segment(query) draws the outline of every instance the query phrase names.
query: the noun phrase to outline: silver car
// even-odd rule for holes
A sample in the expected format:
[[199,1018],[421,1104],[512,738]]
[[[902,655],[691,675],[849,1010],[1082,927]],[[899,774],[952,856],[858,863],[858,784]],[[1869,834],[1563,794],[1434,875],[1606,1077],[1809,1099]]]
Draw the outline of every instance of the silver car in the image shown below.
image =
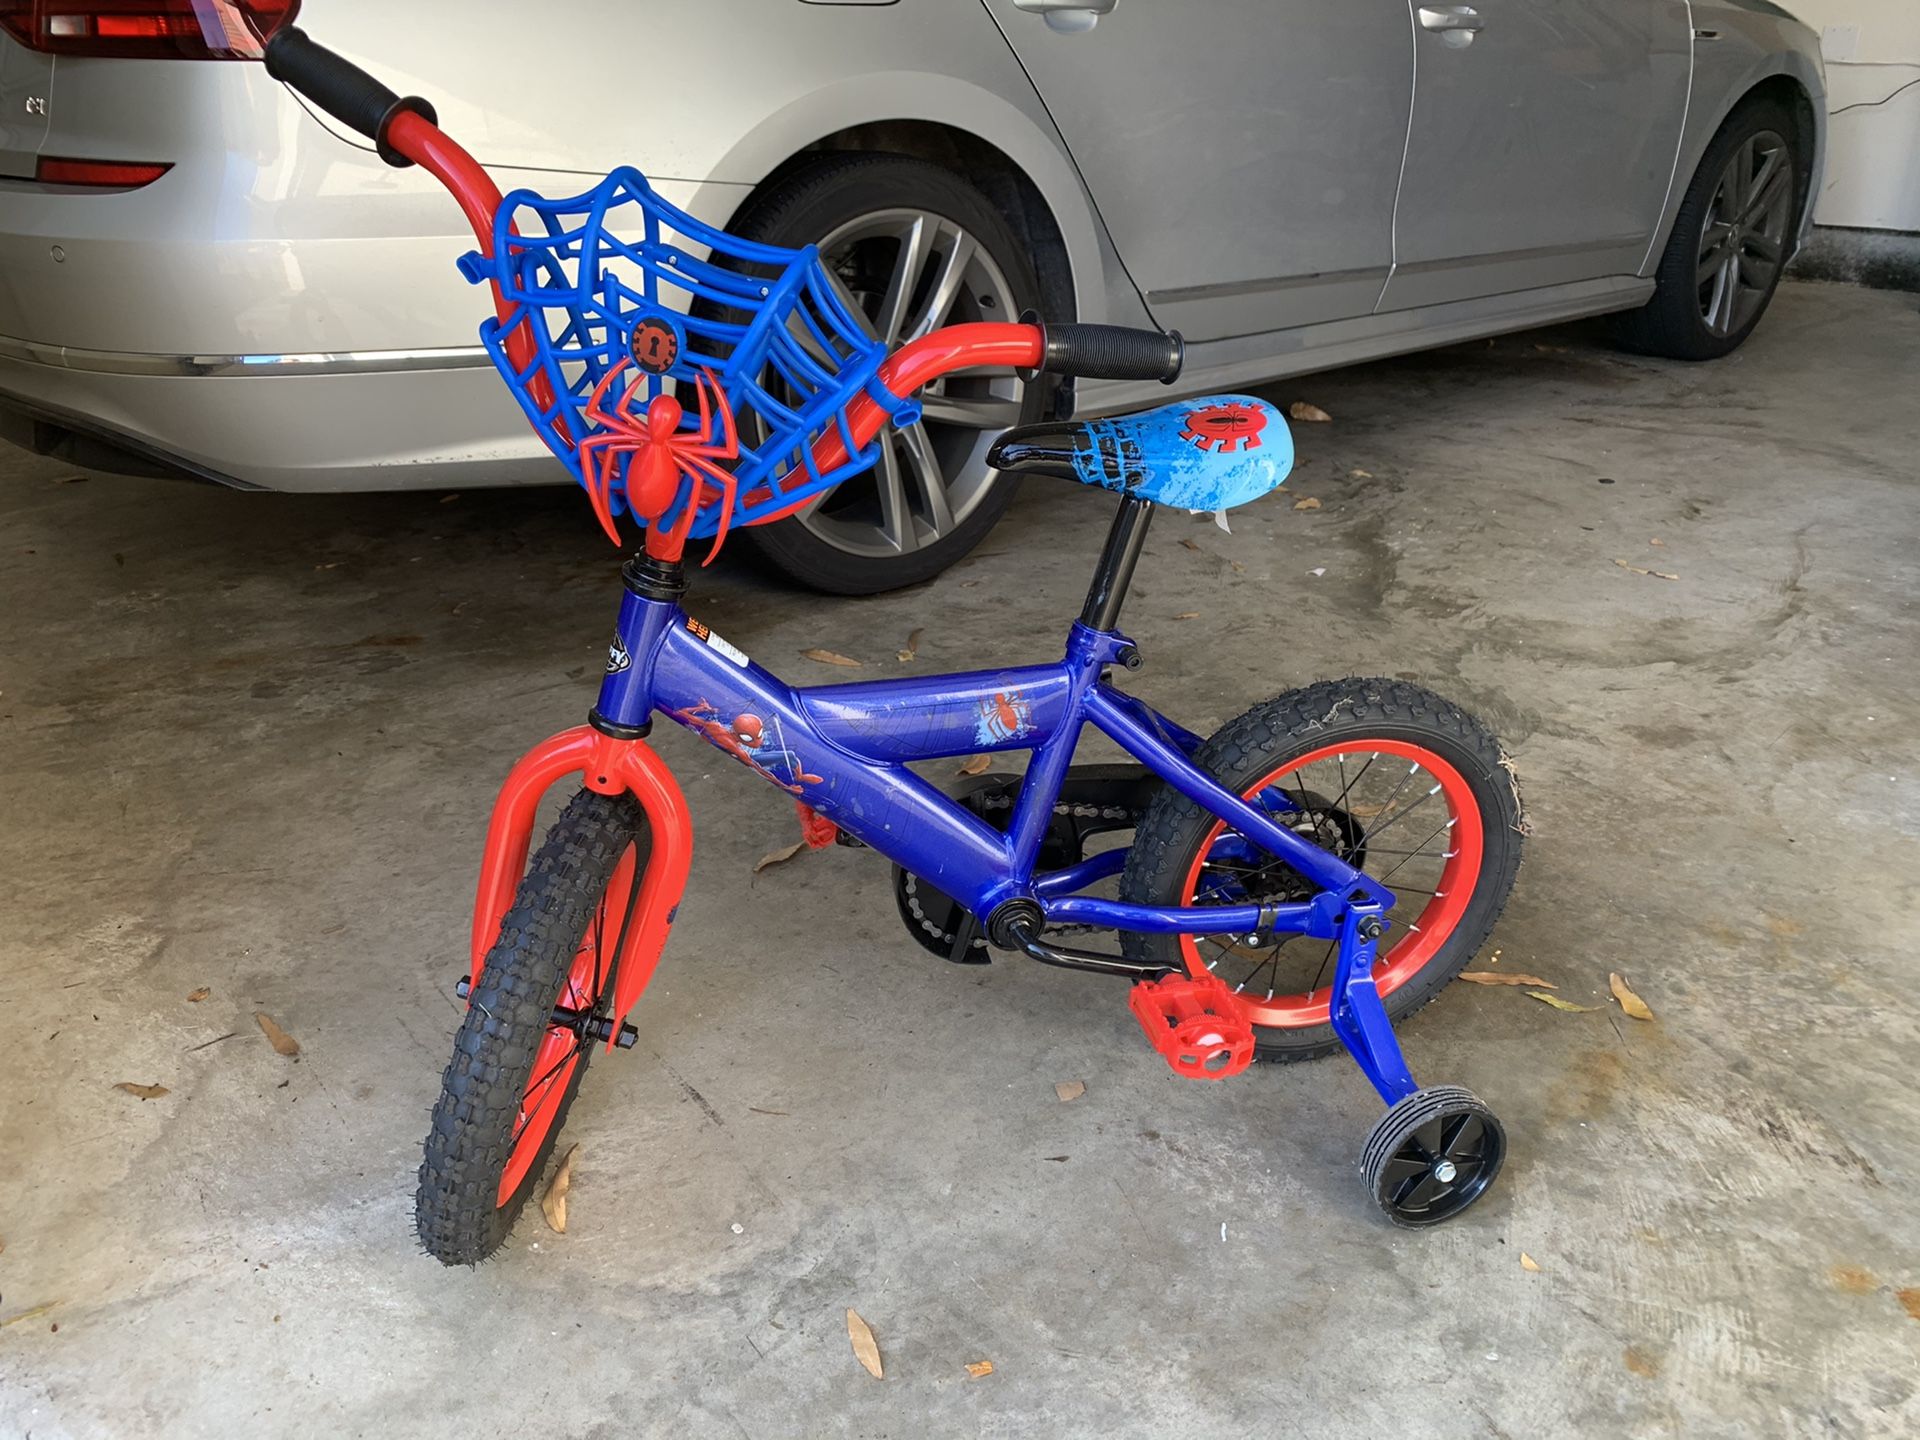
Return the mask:
[[[1185,0],[744,0],[696,6],[653,0],[407,0],[0,0],[0,415],[13,438],[99,466],[157,465],[240,486],[297,491],[542,483],[562,478],[487,365],[474,331],[487,306],[454,271],[464,225],[430,177],[385,166],[359,137],[304,106],[244,56],[250,37],[295,13],[315,38],[435,105],[505,187],[567,193],[628,162],[698,217],[777,243],[815,243],[889,340],[962,319],[1042,315],[1179,329],[1189,342],[1183,388],[1224,388],[1586,315],[1615,311],[1624,343],[1665,355],[1708,359],[1736,347],[1757,322],[1804,229],[1823,159],[1825,94],[1815,35],[1767,0]],[[1012,374],[955,380],[926,398],[925,421],[898,434],[874,472],[797,517],[750,533],[765,557],[802,582],[846,594],[890,588],[933,575],[976,544],[1008,505],[1010,485],[983,465],[992,434],[1053,400]],[[1076,399],[1084,411],[1166,398],[1128,384],[1087,384]]]

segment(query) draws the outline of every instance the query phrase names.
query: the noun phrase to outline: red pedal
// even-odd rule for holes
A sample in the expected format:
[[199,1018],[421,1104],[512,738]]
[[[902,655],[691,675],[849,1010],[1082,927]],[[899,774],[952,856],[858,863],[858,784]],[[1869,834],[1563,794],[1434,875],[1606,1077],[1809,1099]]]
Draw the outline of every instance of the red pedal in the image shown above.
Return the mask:
[[1174,977],[1135,983],[1128,1006],[1143,1028],[1149,1041],[1177,1074],[1188,1078],[1216,1080],[1236,1075],[1251,1065],[1254,1049],[1253,1029],[1238,998],[1224,982],[1210,975],[1204,978]]

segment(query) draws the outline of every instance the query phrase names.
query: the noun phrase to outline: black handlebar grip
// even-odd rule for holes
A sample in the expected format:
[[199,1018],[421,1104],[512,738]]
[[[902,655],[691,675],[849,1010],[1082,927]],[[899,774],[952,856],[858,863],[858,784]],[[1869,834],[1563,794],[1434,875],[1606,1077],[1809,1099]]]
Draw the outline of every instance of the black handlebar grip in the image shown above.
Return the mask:
[[1178,332],[1163,332],[1096,324],[1044,325],[1045,345],[1041,368],[1057,374],[1091,379],[1156,380],[1169,385],[1179,376],[1184,360],[1184,343]]
[[421,97],[402,97],[345,58],[312,40],[305,32],[290,24],[274,33],[265,46],[264,57],[268,75],[283,82],[348,127],[373,141],[383,160],[398,168],[414,163],[387,144],[386,130],[399,113],[412,113],[437,125],[435,109]]

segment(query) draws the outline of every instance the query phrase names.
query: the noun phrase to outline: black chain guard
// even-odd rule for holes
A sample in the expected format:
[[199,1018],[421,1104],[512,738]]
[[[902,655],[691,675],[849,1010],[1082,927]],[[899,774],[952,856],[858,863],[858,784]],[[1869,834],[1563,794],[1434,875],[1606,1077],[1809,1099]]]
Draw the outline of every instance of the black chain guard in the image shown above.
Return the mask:
[[[1063,869],[1086,858],[1086,842],[1094,836],[1137,827],[1159,782],[1145,767],[1136,764],[1112,763],[1069,767],[1035,866],[1040,872]],[[991,961],[987,941],[962,905],[921,878],[895,864],[893,871],[895,899],[902,920],[913,941],[932,953],[958,963],[983,964]],[[960,778],[944,787],[950,796],[999,830],[1006,831],[1025,777],[1013,774],[990,773]],[[1049,926],[1049,935],[1094,927]]]

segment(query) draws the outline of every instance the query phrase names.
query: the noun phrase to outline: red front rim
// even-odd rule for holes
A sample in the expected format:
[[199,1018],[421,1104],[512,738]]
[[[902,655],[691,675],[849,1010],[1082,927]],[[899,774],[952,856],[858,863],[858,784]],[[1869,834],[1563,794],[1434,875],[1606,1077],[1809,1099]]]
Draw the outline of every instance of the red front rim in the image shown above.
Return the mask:
[[[515,1123],[512,1148],[497,1190],[496,1207],[506,1205],[522,1184],[553,1127],[588,1040],[564,1025],[549,1025],[538,1048]],[[614,963],[630,921],[637,853],[630,845],[621,857],[594,912],[556,1003],[562,1007],[591,1016],[611,981]]]
[[[1306,795],[1335,795],[1362,830],[1367,853],[1364,868],[1395,892],[1397,903],[1388,914],[1389,940],[1373,970],[1378,989],[1385,997],[1408,983],[1428,965],[1457,929],[1474,895],[1482,863],[1485,828],[1467,779],[1449,762],[1424,746],[1399,740],[1361,739],[1318,748],[1283,764],[1248,787],[1242,797],[1250,802],[1271,786]],[[1286,989],[1279,953],[1288,947],[1314,944],[1302,938],[1283,940],[1270,961],[1220,938],[1181,936],[1182,959],[1192,975],[1215,973],[1234,983],[1221,962],[1232,956],[1240,973],[1236,987],[1254,1025],[1292,1030],[1328,1024],[1333,944],[1306,956],[1313,978],[1303,989]],[[1202,879],[1215,846],[1228,828],[1220,821],[1206,834],[1180,890],[1186,904],[1230,903],[1230,898],[1203,892]],[[1356,785],[1375,773],[1394,790],[1377,813],[1360,819],[1363,802],[1349,798]],[[1415,858],[1424,854],[1432,864],[1395,885]],[[1407,837],[1390,847],[1375,846],[1371,836],[1400,835],[1405,825]],[[1430,851],[1407,848],[1417,841],[1438,846]],[[1445,805],[1444,818],[1431,807]]]

